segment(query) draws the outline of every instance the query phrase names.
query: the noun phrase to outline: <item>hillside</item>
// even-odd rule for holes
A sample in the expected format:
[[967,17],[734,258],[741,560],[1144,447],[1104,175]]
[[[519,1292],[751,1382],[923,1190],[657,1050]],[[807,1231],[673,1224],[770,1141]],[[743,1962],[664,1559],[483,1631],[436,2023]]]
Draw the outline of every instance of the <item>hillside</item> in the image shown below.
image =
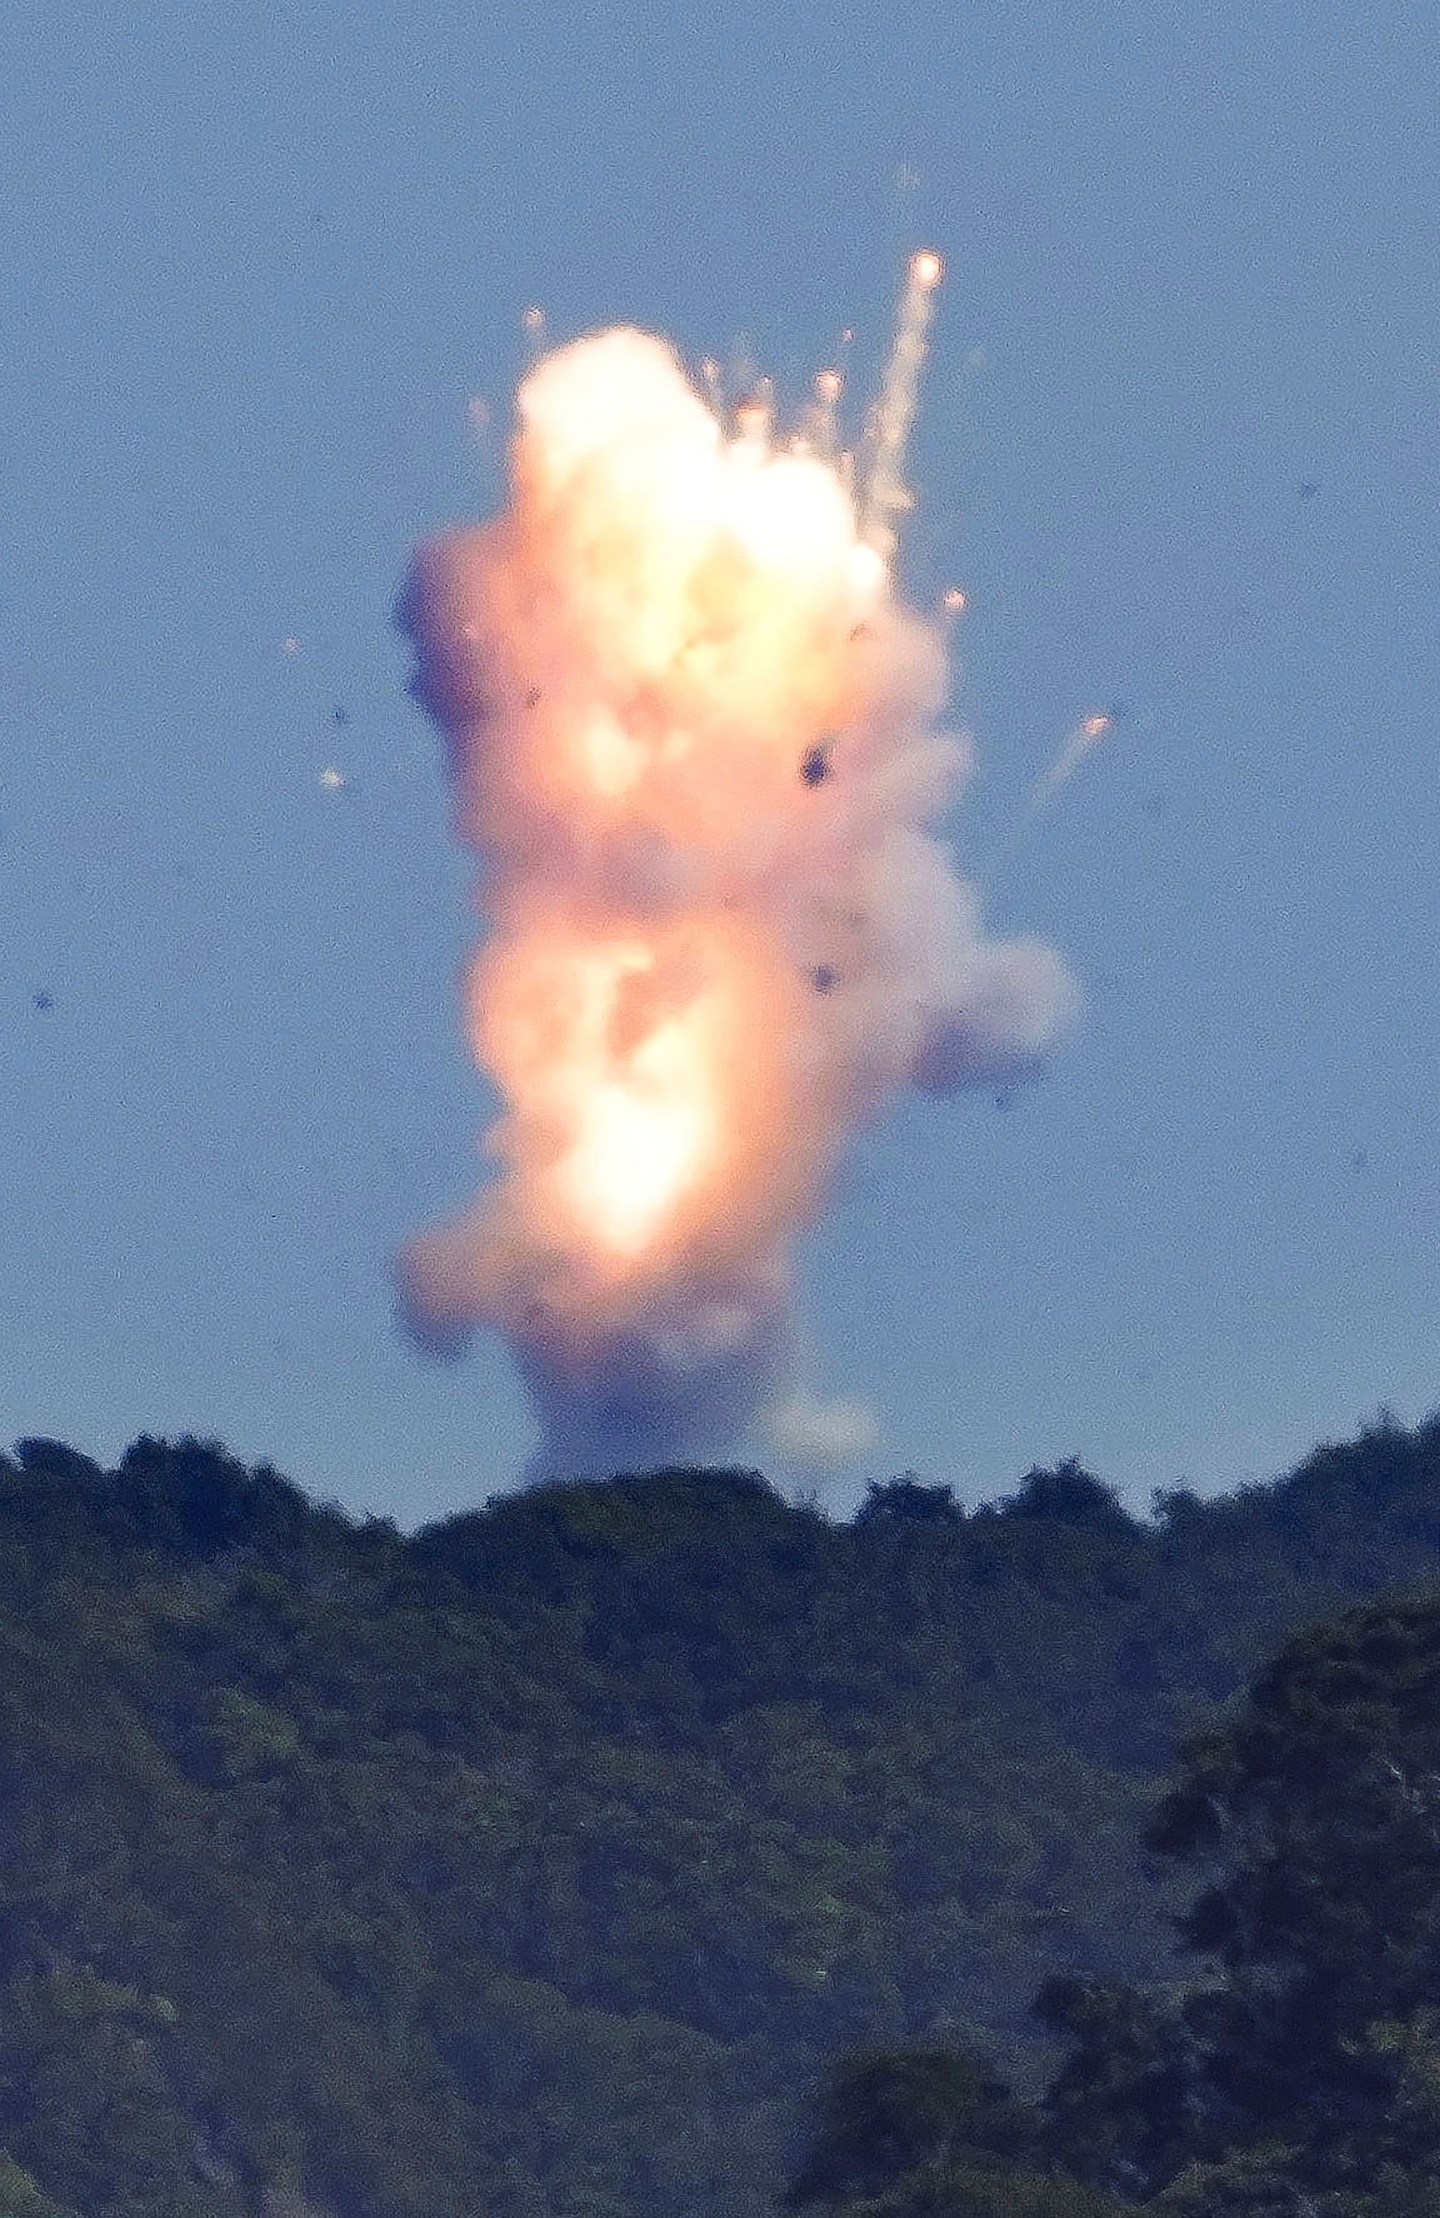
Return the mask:
[[406,1539],[385,1523],[356,1523],[210,1445],[139,1440],[111,1473],[56,1443],[28,1442],[0,1464],[0,2139],[0,2218],[111,2218],[282,2218],[310,2207],[352,2218],[677,2218],[701,2205],[731,2218],[767,2211],[795,2150],[802,2108],[836,2053],[863,2043],[982,2040],[1029,2085],[1043,2062],[1030,1999],[1057,1972],[1143,1978],[1169,1963],[1168,1898],[1134,1846],[1181,1733],[1208,1719],[1291,1630],[1344,1604],[1440,1575],[1440,1423],[1320,1450],[1287,1480],[1208,1503],[1172,1494],[1140,1523],[1074,1464],[1030,1474],[1011,1501],[964,1516],[943,1487],[879,1487],[849,1525],[787,1503],[753,1473],[680,1471],[514,1496]]

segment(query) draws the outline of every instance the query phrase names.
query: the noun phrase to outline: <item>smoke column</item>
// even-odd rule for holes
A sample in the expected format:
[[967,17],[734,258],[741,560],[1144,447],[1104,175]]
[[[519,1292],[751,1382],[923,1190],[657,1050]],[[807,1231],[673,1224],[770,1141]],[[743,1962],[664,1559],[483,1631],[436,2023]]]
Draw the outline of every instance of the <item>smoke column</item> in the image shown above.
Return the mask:
[[966,767],[964,744],[936,729],[947,691],[942,629],[901,605],[890,567],[903,459],[938,260],[916,256],[871,440],[871,483],[857,495],[831,437],[838,380],[818,380],[810,437],[777,444],[764,402],[727,417],[657,337],[613,329],[545,355],[520,386],[508,507],[486,526],[453,532],[418,551],[399,611],[418,661],[412,690],[445,734],[459,836],[480,855],[487,931],[463,993],[468,1041],[504,1105],[484,1144],[497,1169],[463,1217],[419,1236],[400,1259],[401,1292],[414,1332],[438,1353],[457,1353],[477,1325],[505,1334],[531,1392],[542,1429],[536,1473],[595,1474],[722,1451],[763,1423],[794,1448],[844,1447],[853,1412],[812,1403],[797,1380],[788,1312],[794,1235],[815,1214],[848,1135],[905,1085],[941,1092],[1032,1068],[1072,1004],[1066,971],[1046,946],[984,937],[976,898],[927,829]]

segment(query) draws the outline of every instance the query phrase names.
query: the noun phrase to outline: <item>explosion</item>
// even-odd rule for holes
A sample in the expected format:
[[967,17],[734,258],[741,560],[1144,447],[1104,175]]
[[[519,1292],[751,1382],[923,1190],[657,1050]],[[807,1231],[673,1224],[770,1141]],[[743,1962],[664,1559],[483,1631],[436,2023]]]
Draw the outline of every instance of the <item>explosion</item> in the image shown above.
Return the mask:
[[413,1329],[437,1352],[456,1353],[476,1325],[505,1333],[532,1393],[543,1433],[537,1471],[576,1475],[725,1450],[763,1418],[788,1441],[837,1429],[796,1382],[788,1318],[792,1241],[819,1206],[846,1137],[906,1083],[939,1091],[1032,1068],[1072,1003],[1060,960],[1038,942],[986,940],[976,896],[926,829],[965,770],[965,745],[935,727],[947,697],[944,629],[902,605],[892,571],[905,448],[940,261],[928,253],[912,260],[893,354],[869,434],[864,486],[834,443],[839,376],[822,371],[803,431],[778,441],[765,390],[729,416],[711,364],[704,398],[664,342],[614,328],[545,355],[520,386],[508,507],[489,524],[445,536],[418,551],[399,614],[417,654],[413,691],[446,735],[459,836],[480,854],[489,934],[470,967],[465,997],[469,1043],[504,1104],[485,1145],[499,1170],[461,1220],[421,1235],[400,1260],[402,1291]]

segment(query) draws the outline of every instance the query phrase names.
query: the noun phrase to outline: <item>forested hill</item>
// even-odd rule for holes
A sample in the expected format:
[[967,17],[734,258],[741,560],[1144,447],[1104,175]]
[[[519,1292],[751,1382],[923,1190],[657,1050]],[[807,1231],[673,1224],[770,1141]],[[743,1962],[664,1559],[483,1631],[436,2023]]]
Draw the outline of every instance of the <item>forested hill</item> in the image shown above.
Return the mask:
[[111,1473],[57,1443],[28,1441],[0,1465],[0,2157],[0,2218],[293,2218],[309,2209],[348,2218],[753,2218],[770,2209],[797,2146],[801,2110],[836,2054],[866,2043],[979,2040],[1023,2075],[1038,2068],[1030,1999],[1052,1974],[1155,1975],[1171,1964],[1166,1908],[1134,1845],[1181,1733],[1206,1720],[1292,1628],[1363,1596],[1435,1583],[1440,1566],[1440,1422],[1411,1433],[1384,1424],[1272,1485],[1210,1502],[1172,1493],[1141,1523],[1075,1464],[1031,1473],[1008,1502],[964,1515],[946,1489],[906,1480],[876,1489],[849,1525],[787,1503],[753,1473],[679,1471],[514,1496],[406,1539],[386,1523],[356,1522],[209,1445],[139,1440]]

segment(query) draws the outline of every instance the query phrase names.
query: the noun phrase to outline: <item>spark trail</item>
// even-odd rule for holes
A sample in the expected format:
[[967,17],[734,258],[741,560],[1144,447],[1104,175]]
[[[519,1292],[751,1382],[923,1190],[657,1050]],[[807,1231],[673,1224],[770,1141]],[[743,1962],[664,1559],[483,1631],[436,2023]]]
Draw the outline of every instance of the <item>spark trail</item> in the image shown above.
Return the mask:
[[1110,713],[1090,712],[1073,727],[1032,788],[1007,835],[985,863],[982,876],[993,886],[1027,839],[1035,825],[1094,749],[1113,733],[1120,711]]
[[459,836],[482,856],[487,933],[464,991],[468,1041],[503,1102],[485,1145],[497,1171],[464,1216],[418,1237],[400,1260],[401,1290],[414,1330],[438,1352],[456,1352],[477,1325],[506,1335],[533,1396],[542,1432],[536,1473],[593,1473],[722,1451],[764,1423],[792,1446],[819,1445],[844,1413],[813,1403],[796,1377],[789,1314],[792,1242],[817,1211],[847,1137],[906,1084],[939,1092],[1032,1067],[1069,1011],[1073,993],[1060,960],[1039,942],[987,940],[975,896],[927,828],[966,768],[964,743],[936,729],[947,692],[944,633],[899,600],[891,567],[905,453],[938,260],[915,257],[871,440],[869,483],[857,501],[830,435],[837,389],[821,385],[822,437],[777,445],[765,401],[726,416],[657,337],[615,328],[546,355],[520,386],[508,506],[488,525],[447,535],[418,551],[399,614],[416,652],[415,693],[446,735]]

